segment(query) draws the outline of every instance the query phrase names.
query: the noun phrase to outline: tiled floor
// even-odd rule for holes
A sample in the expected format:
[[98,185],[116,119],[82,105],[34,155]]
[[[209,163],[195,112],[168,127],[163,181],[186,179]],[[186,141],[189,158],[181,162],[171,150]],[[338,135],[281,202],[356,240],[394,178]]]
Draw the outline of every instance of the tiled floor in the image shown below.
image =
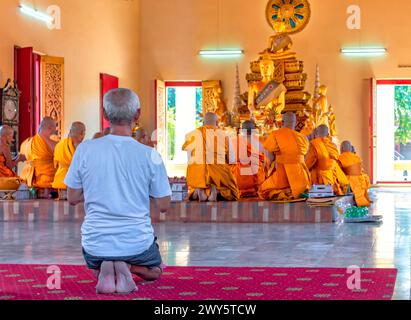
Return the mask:
[[[363,267],[394,267],[398,269],[398,277],[394,299],[411,299],[411,189],[380,189],[375,192],[374,214],[384,215],[384,221],[381,225],[369,224],[308,224],[301,225],[251,224],[192,224],[170,223],[155,225],[165,264],[169,265],[218,266],[329,267],[348,267],[352,265]],[[83,264],[80,247],[80,225],[75,223],[62,223],[41,222],[37,223],[0,223],[0,263],[37,264]]]

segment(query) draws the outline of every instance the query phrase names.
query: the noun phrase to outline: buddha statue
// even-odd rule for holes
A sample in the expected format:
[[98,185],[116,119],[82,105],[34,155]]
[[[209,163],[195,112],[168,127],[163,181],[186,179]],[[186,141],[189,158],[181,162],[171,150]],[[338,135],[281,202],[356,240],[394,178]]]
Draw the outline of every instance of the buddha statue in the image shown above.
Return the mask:
[[[264,105],[257,106],[256,98],[269,84],[273,82],[274,78],[275,66],[274,61],[265,54],[259,62],[260,71],[262,79],[259,81],[254,81],[250,82],[249,90],[248,95],[248,106],[251,113],[252,119],[254,119],[258,122],[264,118],[268,120],[267,118],[275,114],[274,118],[282,114],[281,113],[285,107],[285,98],[286,88],[282,84],[278,84],[280,89],[279,94],[273,99],[268,103]],[[276,121],[277,119],[271,119]]]
[[224,125],[227,123],[227,108],[225,103],[222,98],[222,94],[223,90],[222,90],[221,86],[217,86],[214,90],[213,95],[214,112],[219,118],[220,123]]
[[310,113],[309,115],[308,113],[308,118],[306,119],[304,128],[302,129],[301,134],[302,134],[308,138],[310,140],[312,137],[314,132],[315,126],[314,118],[312,113]]
[[334,112],[334,110],[332,106],[329,107],[328,118],[328,122],[330,130],[330,135],[333,137],[337,136],[336,121],[336,116]]
[[326,86],[322,84],[319,88],[319,96],[314,102],[313,110],[315,115],[315,122],[316,126],[323,125],[329,126],[329,109],[328,100],[326,95],[328,90]]
[[327,114],[329,111],[329,107],[328,103],[327,94],[328,89],[325,85],[321,85],[319,88],[319,95],[320,95],[317,101],[317,103],[319,106],[323,114]]
[[275,29],[275,34],[269,38],[268,45],[264,52],[259,54],[270,54],[273,59],[288,59],[295,58],[296,54],[291,51],[293,43],[290,37],[286,32],[286,26],[285,24],[280,15],[277,20],[272,24],[274,31]]

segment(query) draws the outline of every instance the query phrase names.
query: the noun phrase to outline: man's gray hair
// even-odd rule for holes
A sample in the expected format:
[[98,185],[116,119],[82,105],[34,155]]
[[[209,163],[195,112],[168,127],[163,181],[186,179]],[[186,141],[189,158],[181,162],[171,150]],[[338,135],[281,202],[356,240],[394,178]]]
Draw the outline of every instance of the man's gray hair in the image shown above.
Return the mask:
[[105,94],[103,104],[105,113],[108,120],[113,124],[125,124],[123,123],[131,124],[135,118],[137,113],[140,108],[140,102],[139,98],[136,93],[129,89],[120,88],[118,89],[114,89]]

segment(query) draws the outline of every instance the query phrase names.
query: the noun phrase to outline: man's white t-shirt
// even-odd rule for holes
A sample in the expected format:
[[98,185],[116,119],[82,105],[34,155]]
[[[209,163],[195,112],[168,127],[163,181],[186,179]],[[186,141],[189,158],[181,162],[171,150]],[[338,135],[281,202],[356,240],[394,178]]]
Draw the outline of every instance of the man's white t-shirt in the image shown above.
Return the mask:
[[82,226],[82,245],[87,253],[96,257],[126,257],[138,255],[150,248],[154,241],[154,231],[151,223],[150,212],[150,197],[161,198],[172,195],[166,170],[159,154],[153,149],[141,144],[130,137],[109,135],[102,138],[84,142],[78,146],[64,183],[71,189],[83,189],[85,201],[85,220]]

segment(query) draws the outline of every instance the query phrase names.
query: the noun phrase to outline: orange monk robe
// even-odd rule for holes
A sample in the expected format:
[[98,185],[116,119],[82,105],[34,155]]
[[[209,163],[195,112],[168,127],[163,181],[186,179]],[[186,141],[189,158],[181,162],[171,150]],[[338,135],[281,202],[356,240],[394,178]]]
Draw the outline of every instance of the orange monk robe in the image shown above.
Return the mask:
[[239,199],[239,191],[237,186],[237,182],[232,172],[231,167],[227,162],[227,156],[229,151],[228,142],[228,138],[226,135],[224,144],[221,149],[218,146],[218,138],[212,134],[222,130],[211,126],[204,126],[187,135],[186,140],[182,148],[185,151],[191,151],[191,159],[188,164],[187,173],[188,195],[190,199],[196,189],[204,189],[208,197],[210,194],[211,186],[215,186],[224,199],[230,201]]
[[264,143],[264,148],[268,151],[274,153],[276,157],[276,170],[261,186],[259,194],[262,199],[267,200],[288,200],[299,199],[304,192],[310,188],[311,184],[310,179],[310,175],[305,163],[305,156],[308,151],[309,143],[305,136],[295,131],[288,128],[282,128],[272,133]]
[[317,185],[332,185],[335,194],[340,196],[346,194],[348,190],[349,183],[348,179],[337,163],[339,155],[338,147],[328,138],[317,138],[311,141],[309,151],[306,158],[306,164],[311,173],[312,184]]
[[370,206],[371,202],[368,195],[368,191],[370,187],[370,181],[368,175],[364,171],[362,167],[362,160],[355,154],[351,152],[345,152],[340,155],[339,160],[342,169],[347,176],[350,182],[350,187],[354,194],[357,206],[361,207],[365,207]]
[[16,173],[6,166],[6,159],[4,155],[2,153],[0,156],[0,178],[8,178],[17,177]]
[[[234,149],[236,150],[236,165],[232,167],[233,173],[237,180],[238,187],[240,191],[240,196],[241,198],[258,196],[258,192],[259,188],[266,178],[266,168],[265,168],[267,161],[265,154],[259,149],[260,145],[253,146],[251,140],[246,137],[247,136],[239,135],[232,139]],[[258,139],[256,142],[259,143]]]
[[66,190],[67,186],[64,184],[64,180],[67,174],[73,157],[75,152],[75,148],[73,142],[71,137],[64,139],[57,144],[55,148],[54,155],[54,164],[57,169],[52,186],[55,189],[62,189]]
[[27,160],[21,176],[22,179],[26,181],[29,187],[46,188],[51,188],[54,178],[56,170],[54,164],[54,153],[45,140],[38,134],[33,137],[26,140],[22,144],[20,153],[25,155]]

